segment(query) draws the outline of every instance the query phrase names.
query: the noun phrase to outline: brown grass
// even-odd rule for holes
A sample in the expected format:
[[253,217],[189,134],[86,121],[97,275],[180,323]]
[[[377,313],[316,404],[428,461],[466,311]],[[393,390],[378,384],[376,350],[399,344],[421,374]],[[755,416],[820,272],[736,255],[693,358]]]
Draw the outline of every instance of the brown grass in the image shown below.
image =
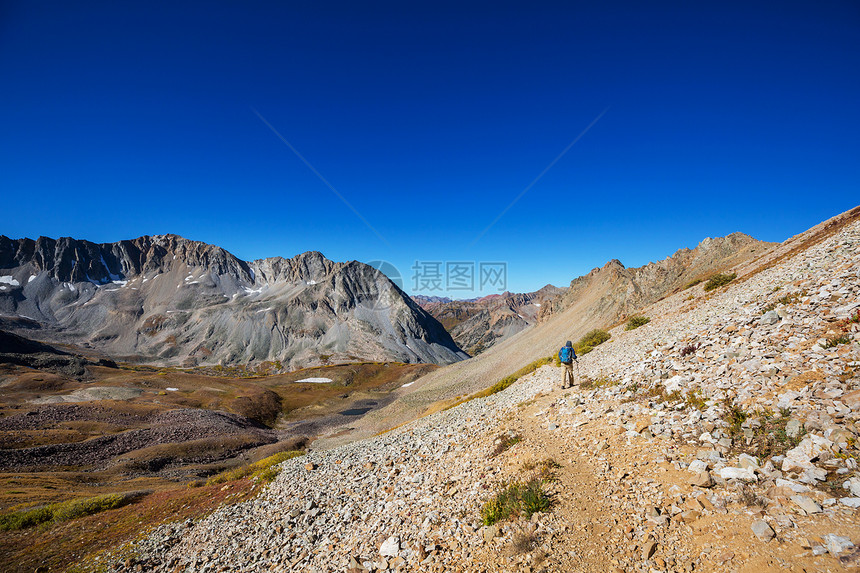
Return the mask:
[[254,485],[248,480],[242,480],[223,490],[221,485],[175,489],[153,493],[135,504],[54,525],[44,530],[32,530],[0,532],[0,569],[7,573],[30,572],[41,566],[58,571],[67,570],[76,563],[89,563],[92,567],[94,555],[102,551],[117,547],[134,538],[143,527],[171,521],[200,517],[227,501],[231,503],[247,499]]

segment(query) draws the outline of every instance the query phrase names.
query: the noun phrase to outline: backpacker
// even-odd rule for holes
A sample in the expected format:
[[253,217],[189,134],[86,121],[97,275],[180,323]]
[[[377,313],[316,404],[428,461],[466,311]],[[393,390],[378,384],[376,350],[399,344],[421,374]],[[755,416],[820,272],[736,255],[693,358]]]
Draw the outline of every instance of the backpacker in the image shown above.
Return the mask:
[[559,359],[561,363],[567,364],[571,364],[573,359],[573,348],[565,346],[560,349],[559,354]]

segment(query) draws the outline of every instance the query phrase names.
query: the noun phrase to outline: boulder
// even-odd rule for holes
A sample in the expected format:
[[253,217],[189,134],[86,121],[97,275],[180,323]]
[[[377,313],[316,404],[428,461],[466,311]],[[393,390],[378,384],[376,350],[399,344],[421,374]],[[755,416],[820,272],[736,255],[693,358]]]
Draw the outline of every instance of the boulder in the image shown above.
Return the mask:
[[780,318],[779,314],[774,310],[770,310],[763,315],[759,320],[760,325],[771,325],[775,324],[779,322]]
[[831,451],[833,443],[825,438],[812,434],[804,438],[798,446],[788,451],[782,464],[782,471],[804,472],[805,470],[814,468],[813,462],[825,451]]
[[791,497],[791,501],[795,504],[807,515],[821,513],[823,508],[809,497],[797,495]]
[[731,479],[738,479],[744,481],[758,481],[753,470],[743,468],[731,467],[725,467],[718,470],[717,472],[720,477],[726,480]]
[[843,487],[847,490],[855,497],[860,497],[860,478],[856,477],[852,477],[843,483]]
[[379,552],[381,556],[386,557],[393,557],[397,556],[400,550],[400,539],[396,536],[390,536],[384,541],[380,547]]
[[852,549],[854,545],[849,538],[843,536],[839,536],[835,534],[827,534],[823,536],[824,544],[830,554],[836,557],[848,550]]
[[761,519],[758,519],[752,523],[751,529],[758,539],[764,542],[770,541],[775,535],[775,533],[768,523]]

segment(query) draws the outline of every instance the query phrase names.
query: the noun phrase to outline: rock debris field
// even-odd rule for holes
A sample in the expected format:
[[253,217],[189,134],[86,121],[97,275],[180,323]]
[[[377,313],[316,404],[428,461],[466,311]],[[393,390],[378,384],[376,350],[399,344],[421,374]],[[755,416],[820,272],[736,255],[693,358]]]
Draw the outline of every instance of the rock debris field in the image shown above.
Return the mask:
[[[579,387],[561,391],[561,369],[546,365],[500,393],[440,412],[376,437],[285,462],[277,479],[254,500],[222,508],[200,521],[162,525],[122,554],[104,557],[111,570],[206,571],[838,571],[860,568],[860,475],[857,470],[860,405],[860,323],[860,224],[854,222],[817,244],[709,293],[695,285],[644,310],[651,322],[630,332],[614,327],[611,340],[579,359]],[[552,504],[548,510],[483,525],[481,507],[509,482],[530,480],[539,470]]]

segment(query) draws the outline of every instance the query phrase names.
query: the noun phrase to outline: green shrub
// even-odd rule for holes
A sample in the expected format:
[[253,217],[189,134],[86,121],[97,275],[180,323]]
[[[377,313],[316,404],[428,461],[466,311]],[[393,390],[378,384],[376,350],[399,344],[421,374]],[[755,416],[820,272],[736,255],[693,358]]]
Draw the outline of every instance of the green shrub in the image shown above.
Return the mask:
[[715,289],[730,283],[737,277],[737,273],[725,274],[720,273],[710,277],[704,287],[705,292],[711,291]]
[[593,329],[581,338],[579,343],[594,347],[599,345],[611,338],[611,335],[606,331],[599,329]]
[[610,339],[611,335],[606,331],[599,329],[593,329],[587,333],[574,344],[574,348],[578,356],[584,355],[591,351],[595,347]]
[[699,278],[698,278],[687,283],[683,288],[683,290],[686,290],[695,286],[703,282],[703,279]]
[[293,450],[291,451],[281,452],[253,463],[220,473],[208,479],[205,485],[210,485],[217,484],[249,477],[253,479],[257,479],[264,483],[268,483],[274,480],[280,472],[279,464],[287,460],[304,455],[305,451]]
[[541,479],[534,478],[525,483],[513,482],[506,485],[482,506],[481,514],[484,525],[491,525],[495,523],[521,514],[529,519],[533,513],[545,511],[551,507],[553,501],[543,488],[543,483]]
[[633,316],[628,319],[625,329],[628,331],[633,330],[650,322],[650,318],[645,316]]
[[545,357],[537,360],[520,369],[514,373],[500,380],[489,388],[473,395],[468,399],[486,397],[499,392],[509,387],[520,378],[535,371],[542,366],[549,364],[553,361],[553,357]]
[[50,522],[60,522],[95,514],[104,511],[124,506],[149,493],[144,491],[116,494],[108,494],[87,498],[55,503],[40,507],[0,515],[0,531],[18,530]]
[[533,479],[526,483],[520,491],[520,500],[523,511],[526,517],[530,518],[532,514],[546,511],[551,506],[551,500],[543,489],[541,480]]
[[845,335],[835,336],[827,338],[823,348],[827,349],[835,347],[841,344],[847,344],[851,342],[850,336]]

